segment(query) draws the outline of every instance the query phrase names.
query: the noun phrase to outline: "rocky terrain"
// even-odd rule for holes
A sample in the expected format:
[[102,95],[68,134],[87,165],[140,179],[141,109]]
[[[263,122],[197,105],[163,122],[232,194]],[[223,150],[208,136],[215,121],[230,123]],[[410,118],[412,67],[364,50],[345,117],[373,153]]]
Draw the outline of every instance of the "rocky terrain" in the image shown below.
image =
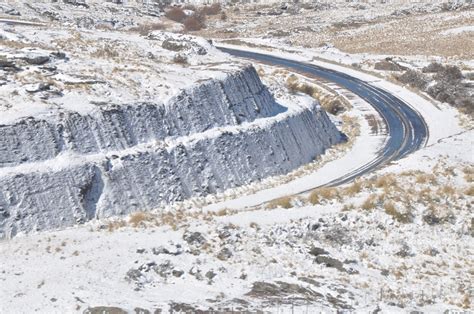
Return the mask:
[[[472,3],[424,4],[319,3],[170,7],[90,1],[7,1],[0,2],[0,313],[207,313],[211,312],[318,313],[428,313],[473,312],[473,292],[474,181],[472,101],[472,38]],[[382,118],[365,100],[330,82],[266,65],[253,65],[234,59],[215,48],[215,42],[298,59],[344,71],[400,97],[423,115],[431,133],[425,148],[340,187],[317,187],[325,178],[352,171],[359,163],[374,157],[389,135]]]
[[10,25],[3,30],[7,39],[1,52],[3,83],[1,87],[0,152],[1,212],[0,237],[11,237],[20,232],[37,231],[68,226],[94,219],[126,214],[134,211],[155,209],[163,205],[184,200],[193,196],[203,196],[250,183],[270,176],[283,174],[311,161],[342,140],[340,133],[327,116],[310,97],[294,95],[276,101],[261,81],[253,67],[232,60],[204,40],[190,36],[154,31],[143,34],[117,30],[79,30],[67,26],[67,22],[74,20],[76,11],[72,11],[67,20],[54,20],[60,25]]

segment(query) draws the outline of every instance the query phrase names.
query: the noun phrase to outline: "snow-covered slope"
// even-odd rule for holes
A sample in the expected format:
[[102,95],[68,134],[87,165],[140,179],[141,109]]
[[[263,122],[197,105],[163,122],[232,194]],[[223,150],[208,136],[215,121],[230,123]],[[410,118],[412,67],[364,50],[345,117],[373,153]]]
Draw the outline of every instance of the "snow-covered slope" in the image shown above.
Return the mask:
[[1,237],[10,237],[17,233],[68,226],[95,218],[107,217],[142,210],[150,210],[167,203],[208,194],[241,185],[273,175],[282,174],[310,161],[340,140],[340,134],[328,117],[311,99],[301,96],[294,96],[287,105],[279,105],[261,82],[254,68],[249,66],[219,79],[213,79],[187,89],[163,104],[142,103],[127,105],[102,105],[85,115],[63,109],[39,118],[28,117],[0,127],[0,145],[1,157],[0,179]]

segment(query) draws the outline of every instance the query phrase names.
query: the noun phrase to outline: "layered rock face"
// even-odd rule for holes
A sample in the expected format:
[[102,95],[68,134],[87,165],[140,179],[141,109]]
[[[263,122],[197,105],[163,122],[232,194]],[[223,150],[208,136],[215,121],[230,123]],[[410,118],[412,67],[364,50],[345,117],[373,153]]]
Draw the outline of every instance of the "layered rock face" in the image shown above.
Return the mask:
[[180,93],[165,103],[142,103],[126,105],[104,104],[88,114],[66,111],[44,117],[25,118],[7,125],[0,125],[0,237],[10,237],[18,233],[69,226],[92,219],[124,214],[140,210],[151,210],[162,205],[196,196],[201,196],[246,184],[273,175],[284,174],[312,160],[341,139],[340,134],[324,112],[313,102],[289,108],[277,104],[252,67],[247,67],[220,80],[210,80]]

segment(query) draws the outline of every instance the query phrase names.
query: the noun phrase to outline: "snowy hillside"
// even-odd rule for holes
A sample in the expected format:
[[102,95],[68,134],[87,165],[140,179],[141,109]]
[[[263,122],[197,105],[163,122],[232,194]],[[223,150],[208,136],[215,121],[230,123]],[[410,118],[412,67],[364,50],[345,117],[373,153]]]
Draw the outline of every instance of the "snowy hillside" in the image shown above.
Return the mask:
[[3,83],[0,89],[0,174],[0,207],[2,211],[0,222],[0,237],[10,237],[19,232],[37,231],[68,226],[94,219],[158,208],[163,205],[197,196],[203,196],[250,183],[270,176],[284,174],[313,160],[331,146],[341,141],[340,133],[313,99],[300,95],[286,96],[276,101],[261,81],[253,67],[236,61],[214,48],[208,41],[191,36],[152,31],[145,35],[127,32],[81,31],[62,26],[51,28],[34,25],[11,25],[2,31],[6,40],[1,52]]

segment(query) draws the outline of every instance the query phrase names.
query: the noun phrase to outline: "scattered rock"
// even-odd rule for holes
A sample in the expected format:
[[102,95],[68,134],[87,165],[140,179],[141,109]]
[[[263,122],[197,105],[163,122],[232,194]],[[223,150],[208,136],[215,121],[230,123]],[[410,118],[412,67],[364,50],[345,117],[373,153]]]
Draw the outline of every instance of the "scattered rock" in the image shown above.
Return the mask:
[[84,313],[85,314],[127,314],[127,311],[117,307],[98,306],[96,307],[91,307],[85,310]]
[[14,61],[12,60],[1,58],[0,59],[0,68],[15,68],[16,66]]
[[42,65],[50,61],[50,57],[47,55],[39,54],[33,53],[35,54],[28,54],[20,58],[25,61],[29,64],[34,65]]
[[127,272],[125,278],[128,282],[135,281],[135,282],[140,281],[140,280],[143,276],[143,275],[140,270],[132,268],[128,271]]
[[401,248],[395,255],[405,258],[405,257],[409,257],[414,255],[411,251],[410,247],[406,244],[403,244]]
[[154,268],[155,265],[156,267],[156,263],[153,261],[149,261],[151,262],[148,262],[144,264],[143,264],[138,268],[140,271],[147,272]]
[[201,270],[195,266],[194,266],[189,270],[189,274],[193,276],[198,280],[203,280],[203,277],[201,273]]
[[173,270],[172,273],[173,276],[177,277],[181,277],[184,273],[184,271],[180,270]]
[[197,311],[197,309],[190,305],[185,303],[172,303],[168,306],[170,306],[170,313],[196,313]]
[[217,276],[217,274],[211,270],[207,272],[206,272],[205,276],[208,280],[209,278],[209,283],[211,283],[213,278]]
[[66,53],[57,51],[58,52],[55,52],[51,53],[51,56],[55,57],[55,58],[64,60],[68,59]]
[[5,11],[5,13],[9,15],[16,16],[21,16],[21,13],[17,10],[14,8],[12,8]]
[[189,245],[200,246],[201,246],[206,243],[206,240],[204,236],[199,232],[190,232],[186,231],[183,236],[183,238]]
[[336,259],[329,256],[328,256],[321,255],[316,257],[315,262],[319,264],[323,264],[327,267],[334,268],[338,270],[343,272],[347,272],[345,268],[343,267],[343,263],[340,261]]
[[325,250],[324,249],[312,246],[309,252],[309,254],[314,256],[325,255],[330,255],[328,254],[330,253]]
[[233,253],[228,248],[224,248],[218,253],[217,257],[219,260],[223,260],[223,261],[227,260],[233,256]]
[[173,251],[172,251],[165,247],[161,246],[156,248],[152,248],[152,252],[154,255],[158,255],[163,254],[172,255],[176,256],[182,254],[182,249],[180,244],[176,245],[176,249]]
[[25,90],[29,93],[36,93],[49,90],[51,86],[50,84],[46,83],[39,83],[35,84],[29,84],[25,86]]
[[314,301],[323,299],[323,295],[308,288],[303,287],[299,285],[279,281],[274,283],[262,282],[254,282],[251,290],[246,295],[251,297],[263,299],[272,299],[272,298],[281,300],[281,298],[310,300]]
[[155,265],[153,269],[159,275],[164,278],[166,278],[171,274],[174,267],[172,264],[169,260],[168,260],[159,265]]
[[424,222],[431,226],[436,225],[441,223],[441,219],[432,213],[431,213],[424,215],[422,218]]
[[231,233],[228,226],[226,226],[216,232],[218,232],[218,237],[222,240],[224,240],[230,237],[231,237]]
[[143,248],[140,248],[136,250],[136,253],[141,254],[145,253],[147,251]]
[[148,310],[142,308],[138,308],[138,307],[134,309],[135,314],[150,314],[152,313]]

